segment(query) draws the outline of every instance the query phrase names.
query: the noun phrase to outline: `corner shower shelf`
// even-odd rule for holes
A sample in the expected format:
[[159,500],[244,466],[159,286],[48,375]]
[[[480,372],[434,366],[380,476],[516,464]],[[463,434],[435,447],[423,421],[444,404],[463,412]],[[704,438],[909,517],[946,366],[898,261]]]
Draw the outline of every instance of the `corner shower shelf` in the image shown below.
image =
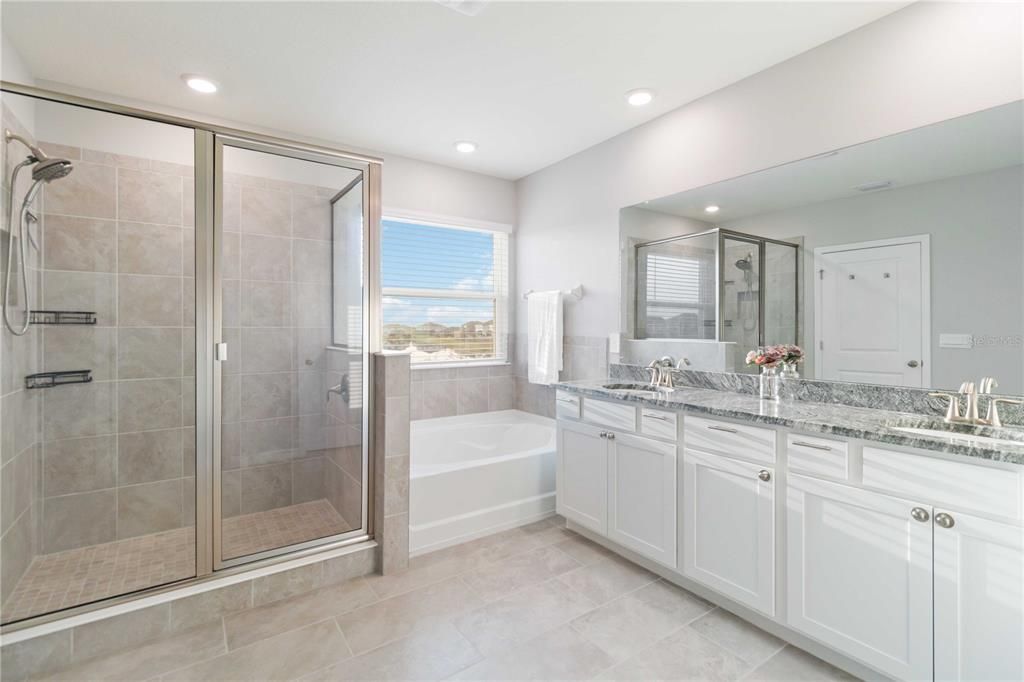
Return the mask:
[[97,322],[96,312],[73,311],[33,310],[30,315],[30,324],[53,325],[95,325]]
[[91,374],[91,370],[77,370],[53,372],[48,372],[32,374],[26,376],[26,389],[49,388],[68,384],[89,383],[93,381]]

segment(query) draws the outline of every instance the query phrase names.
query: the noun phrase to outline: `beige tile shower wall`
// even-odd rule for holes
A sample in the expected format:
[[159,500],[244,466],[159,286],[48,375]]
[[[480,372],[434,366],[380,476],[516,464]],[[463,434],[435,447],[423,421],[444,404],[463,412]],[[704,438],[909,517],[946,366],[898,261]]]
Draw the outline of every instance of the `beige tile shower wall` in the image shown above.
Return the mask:
[[42,389],[42,475],[41,554],[179,528],[194,523],[194,187],[192,167],[43,142],[51,154],[73,159],[73,173],[45,187],[43,194],[42,246],[43,250],[42,308],[54,310],[94,311],[97,315],[96,326],[42,326],[42,371],[92,369],[93,383]]
[[224,363],[223,466],[223,515],[249,514],[326,497],[353,528],[361,523],[361,407],[334,396],[327,402],[327,388],[339,384],[342,373],[355,371],[345,353],[329,352],[331,317],[331,223],[330,200],[337,190],[296,184],[253,176],[228,173],[224,174],[223,323],[230,358]]
[[493,366],[448,368],[413,369],[411,373],[411,387],[410,406],[413,420],[452,416],[510,409],[514,408],[514,383],[511,364]]
[[[26,335],[17,337],[0,324],[0,453],[0,604],[6,600],[38,551],[38,522],[41,510],[39,490],[41,450],[40,441],[40,413],[42,404],[39,391],[25,391],[24,375],[39,372],[41,336],[37,328],[30,328]],[[16,143],[3,146],[3,162],[0,166],[3,174],[1,210],[4,218],[0,232],[0,280],[6,274],[8,239],[7,224],[11,169],[25,158],[23,148]],[[39,268],[40,262],[38,251],[29,247],[27,255],[30,286],[33,292],[38,292],[41,280]],[[32,140],[32,135],[4,104],[2,112],[2,127]],[[30,183],[30,169],[23,169],[14,196],[23,196]],[[12,287],[12,299],[16,307],[23,299],[20,284]],[[21,314],[13,314],[11,319],[17,323],[22,319]],[[0,621],[6,619],[0,605]],[[12,279],[20,274],[15,269]],[[38,198],[34,209],[38,212]]]
[[[563,368],[559,375],[560,381],[586,380],[605,378],[608,374],[608,343],[605,337],[565,336],[563,340]],[[523,411],[554,418],[554,390],[549,386],[530,383],[528,379],[527,361],[527,334],[517,333],[514,338],[513,372],[514,370],[515,408]]]

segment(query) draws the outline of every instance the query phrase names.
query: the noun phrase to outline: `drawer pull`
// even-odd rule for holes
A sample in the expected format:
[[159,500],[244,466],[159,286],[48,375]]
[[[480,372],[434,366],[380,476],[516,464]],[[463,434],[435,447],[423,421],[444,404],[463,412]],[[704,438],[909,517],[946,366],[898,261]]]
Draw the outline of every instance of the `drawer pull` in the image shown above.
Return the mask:
[[578,400],[570,398],[565,398],[557,397],[556,401],[565,403],[576,404]]
[[645,418],[653,419],[661,421],[669,421],[671,420],[667,417],[646,413],[642,415]]
[[829,446],[816,444],[803,441],[793,441],[791,445],[826,451],[831,451],[832,447]]
[[737,429],[722,426],[714,425],[708,425],[707,428],[711,430],[721,431],[723,432],[735,434],[738,433]]

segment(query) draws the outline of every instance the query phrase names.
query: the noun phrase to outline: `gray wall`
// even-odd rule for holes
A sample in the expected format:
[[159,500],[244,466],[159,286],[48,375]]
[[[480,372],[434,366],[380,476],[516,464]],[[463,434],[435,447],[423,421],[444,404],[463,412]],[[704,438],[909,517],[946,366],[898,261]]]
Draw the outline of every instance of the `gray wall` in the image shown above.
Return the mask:
[[[1024,195],[1022,170],[1020,166],[804,206],[733,221],[722,227],[779,239],[804,237],[802,298],[807,302],[802,323],[809,355],[803,373],[813,375],[813,280],[814,275],[813,252],[816,247],[923,234],[931,236],[932,387],[954,389],[964,380],[989,375],[999,378],[1001,393],[1024,394],[1024,350],[1019,342],[1024,326],[1020,302],[1024,296]],[[965,350],[938,348],[938,337],[941,332],[1017,338],[1016,343],[1008,342]]]

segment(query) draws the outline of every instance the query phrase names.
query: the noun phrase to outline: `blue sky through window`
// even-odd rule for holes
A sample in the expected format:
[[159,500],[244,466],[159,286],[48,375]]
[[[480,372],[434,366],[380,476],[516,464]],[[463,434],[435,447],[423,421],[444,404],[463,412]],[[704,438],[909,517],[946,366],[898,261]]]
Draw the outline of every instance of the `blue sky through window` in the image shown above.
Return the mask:
[[[382,283],[384,289],[450,290],[454,292],[492,292],[494,288],[494,236],[489,233],[383,220],[381,241]],[[448,326],[459,325],[471,320],[492,320],[494,315],[492,300],[438,297],[429,299],[397,296],[385,292],[383,310],[384,324],[418,325],[428,321]]]

